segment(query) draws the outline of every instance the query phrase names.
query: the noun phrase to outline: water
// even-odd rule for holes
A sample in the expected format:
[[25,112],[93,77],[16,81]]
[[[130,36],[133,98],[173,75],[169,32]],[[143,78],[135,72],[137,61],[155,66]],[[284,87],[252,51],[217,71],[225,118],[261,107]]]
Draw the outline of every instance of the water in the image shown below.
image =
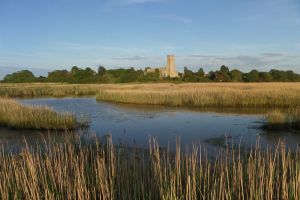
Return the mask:
[[[160,146],[173,148],[175,144],[176,138],[180,137],[182,146],[190,145],[194,143],[200,143],[211,149],[223,147],[226,143],[226,141],[235,145],[249,148],[254,145],[259,138],[261,146],[276,145],[279,139],[285,140],[289,147],[295,148],[300,140],[300,134],[285,131],[277,132],[265,132],[259,128],[263,121],[263,111],[253,111],[249,115],[249,110],[245,113],[238,110],[233,110],[227,111],[216,109],[213,111],[205,111],[189,109],[170,108],[161,106],[145,106],[117,104],[98,102],[93,98],[65,98],[61,99],[51,98],[45,99],[22,99],[18,100],[23,104],[46,105],[51,107],[58,112],[69,112],[73,113],[78,117],[82,117],[90,121],[90,127],[84,131],[87,134],[95,134],[101,136],[111,134],[113,138],[113,142],[117,144],[122,144],[133,145],[138,147],[147,148],[149,143],[149,136],[157,137]],[[34,143],[43,135],[48,135],[44,132],[34,131],[20,131],[4,129],[0,129],[0,143],[9,145],[13,147],[18,147],[23,143],[24,137],[30,143]]]

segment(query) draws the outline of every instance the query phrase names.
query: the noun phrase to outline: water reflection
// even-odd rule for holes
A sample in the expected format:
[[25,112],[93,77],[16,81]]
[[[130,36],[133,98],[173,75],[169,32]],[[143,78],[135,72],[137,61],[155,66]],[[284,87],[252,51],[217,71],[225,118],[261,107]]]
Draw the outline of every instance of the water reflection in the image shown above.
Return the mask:
[[[148,147],[148,140],[150,135],[157,138],[161,146],[167,146],[174,147],[176,137],[180,136],[182,145],[189,145],[200,142],[210,148],[222,147],[227,142],[249,147],[254,145],[259,137],[262,145],[276,145],[279,139],[286,140],[288,145],[293,148],[300,142],[300,136],[295,133],[284,132],[268,133],[258,129],[262,122],[263,118],[262,114],[266,112],[266,109],[255,110],[251,109],[204,109],[172,108],[161,106],[148,106],[117,104],[98,102],[92,98],[65,98],[61,99],[49,98],[44,99],[18,99],[23,104],[47,105],[60,112],[64,111],[73,113],[78,117],[82,117],[90,120],[90,128],[84,132],[91,134],[96,134],[100,136],[111,133],[115,144],[126,144],[133,145],[144,148]],[[33,141],[42,133],[29,131],[13,131],[5,129],[0,129],[0,141],[18,145],[24,135],[32,141]]]

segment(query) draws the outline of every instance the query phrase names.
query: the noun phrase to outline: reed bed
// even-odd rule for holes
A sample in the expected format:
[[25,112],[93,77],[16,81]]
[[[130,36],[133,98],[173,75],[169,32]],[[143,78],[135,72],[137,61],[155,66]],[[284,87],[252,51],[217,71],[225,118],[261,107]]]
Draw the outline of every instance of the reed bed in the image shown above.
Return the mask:
[[79,96],[92,96],[96,95],[99,90],[98,86],[89,85],[81,84],[82,85],[76,84],[52,84],[34,83],[28,84],[24,83],[26,84],[0,84],[0,96],[11,97],[26,97],[30,98],[35,97],[56,97]]
[[292,109],[288,109],[284,111],[275,109],[276,110],[272,110],[266,114],[265,119],[266,123],[267,124],[263,125],[263,128],[274,130],[281,129],[285,130],[294,129],[300,129],[300,108],[296,108]]
[[120,200],[125,199],[168,199],[172,200],[183,199],[191,200],[202,199],[264,199],[268,200],[279,199],[300,199],[300,150],[293,153],[287,150],[284,143],[280,142],[276,148],[261,149],[258,144],[247,153],[242,154],[239,150],[228,147],[222,150],[212,159],[208,159],[205,148],[199,145],[194,145],[190,151],[182,152],[179,141],[176,147],[176,153],[171,153],[167,150],[160,150],[158,143],[155,139],[150,139],[149,146],[149,151],[142,151],[138,149],[115,147],[112,143],[109,137],[106,142],[102,144],[96,140],[91,143],[83,143],[79,141],[67,141],[62,144],[57,143],[47,144],[33,148],[27,147],[18,155],[4,153],[0,154],[0,199],[82,199],[86,200],[91,199],[116,199]]
[[84,124],[78,123],[74,115],[67,113],[58,113],[52,110],[51,108],[43,106],[26,106],[22,105],[16,101],[11,99],[5,98],[0,98],[0,125],[12,128],[21,129],[25,129],[48,130],[73,130]]
[[209,107],[233,107],[240,108],[245,107],[260,108],[292,107],[296,107],[300,106],[300,84],[297,83],[293,84],[281,83],[247,84],[243,83],[233,84],[220,84],[196,84],[170,85],[167,87],[152,87],[138,86],[130,88],[102,89],[97,96],[97,100],[121,103],[139,104],[160,105],[175,106],[179,107],[183,106],[188,107],[198,107],[202,108]]
[[51,97],[80,96],[97,96],[97,100],[121,103],[178,106],[187,106],[203,108],[208,107],[249,107],[247,108],[260,107],[266,108],[273,107],[296,107],[300,105],[300,83],[194,83],[174,84],[168,83],[146,84],[62,84],[40,83],[33,83],[31,84],[0,84],[0,96],[17,97]]

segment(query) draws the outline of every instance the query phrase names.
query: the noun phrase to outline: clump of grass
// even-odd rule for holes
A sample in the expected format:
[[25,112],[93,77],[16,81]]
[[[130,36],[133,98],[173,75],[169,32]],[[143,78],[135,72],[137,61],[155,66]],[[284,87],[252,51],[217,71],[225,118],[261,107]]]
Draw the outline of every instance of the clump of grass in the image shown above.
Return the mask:
[[286,150],[285,144],[280,142],[276,149],[260,149],[259,145],[247,153],[243,154],[238,150],[228,147],[219,151],[213,159],[208,159],[206,150],[198,145],[194,145],[191,151],[181,152],[181,145],[177,144],[175,155],[166,150],[161,151],[156,140],[150,139],[150,151],[141,151],[136,149],[116,148],[111,142],[111,138],[108,138],[108,142],[102,144],[96,141],[88,144],[81,143],[80,141],[72,142],[67,141],[63,144],[47,144],[44,151],[42,145],[33,150],[29,147],[25,148],[19,155],[0,153],[0,199],[104,199],[130,199],[134,200],[147,199],[189,199],[193,200],[200,199],[300,199],[299,169],[300,157],[299,149],[293,154]]
[[283,130],[296,129],[300,129],[300,110],[299,108],[295,108],[293,109],[289,109],[284,112],[280,110],[275,109],[267,113],[265,117],[266,124],[262,126],[264,127],[262,128],[273,130]]
[[0,125],[18,129],[25,129],[48,130],[73,130],[84,124],[77,122],[76,118],[72,114],[64,113],[58,113],[52,110],[51,108],[43,106],[26,106],[22,105],[16,101],[11,99],[5,98],[0,98]]

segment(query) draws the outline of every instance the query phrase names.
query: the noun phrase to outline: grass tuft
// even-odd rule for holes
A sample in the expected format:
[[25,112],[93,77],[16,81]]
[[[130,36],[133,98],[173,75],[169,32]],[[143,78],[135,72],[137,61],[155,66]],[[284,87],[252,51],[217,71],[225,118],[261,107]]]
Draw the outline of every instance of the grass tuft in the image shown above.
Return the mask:
[[77,122],[76,118],[72,114],[66,113],[58,113],[54,111],[50,108],[45,106],[26,106],[22,105],[16,101],[11,99],[5,98],[0,98],[0,125],[12,128],[21,129],[49,130],[73,130],[84,124]]

